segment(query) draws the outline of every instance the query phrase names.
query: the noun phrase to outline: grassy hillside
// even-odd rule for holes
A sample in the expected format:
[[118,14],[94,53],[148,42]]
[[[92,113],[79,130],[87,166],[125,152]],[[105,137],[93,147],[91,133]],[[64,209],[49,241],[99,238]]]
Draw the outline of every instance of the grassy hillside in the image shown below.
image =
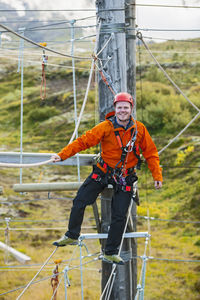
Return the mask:
[[[138,207],[138,231],[148,231],[152,234],[147,254],[154,259],[149,259],[147,265],[145,299],[154,300],[200,299],[200,262],[187,262],[187,260],[200,260],[200,223],[191,223],[200,221],[200,179],[199,175],[200,157],[199,120],[196,120],[182,136],[160,155],[164,178],[164,185],[161,191],[154,190],[152,178],[145,164],[138,173],[139,177],[140,207]],[[4,241],[5,217],[11,217],[10,227],[14,229],[10,234],[10,245],[32,257],[31,267],[11,270],[1,268],[2,278],[0,285],[1,292],[5,292],[26,284],[38,270],[38,264],[42,264],[54,249],[51,243],[65,231],[74,192],[51,193],[51,199],[47,199],[47,193],[24,194],[20,195],[13,192],[12,185],[19,181],[19,170],[0,169],[1,184],[4,188],[4,195],[0,196],[1,206],[1,241]],[[25,64],[24,75],[24,152],[56,152],[66,145],[70,138],[74,128],[72,77],[70,66],[71,62],[55,59],[54,63],[64,64],[67,68],[49,67],[46,72],[47,82],[47,98],[43,102],[40,98],[41,71],[39,67],[31,67]],[[169,142],[196,114],[194,108],[174,89],[141,48],[141,63],[137,67],[137,118],[145,123],[159,150]],[[182,88],[192,102],[200,107],[200,72],[197,56],[184,52],[199,52],[199,43],[177,43],[167,42],[159,44],[152,44],[151,47],[156,56],[176,83]],[[1,85],[0,94],[0,151],[19,151],[20,137],[20,75],[16,71],[16,65],[6,63],[0,74]],[[60,167],[45,166],[37,168],[23,170],[23,182],[42,182],[71,181],[76,180],[76,167]],[[100,297],[101,264],[98,260],[84,266],[84,299],[95,300]],[[80,128],[79,135],[97,123],[98,106],[95,93],[95,86],[93,81],[86,108]],[[78,112],[79,113],[83,99],[89,73],[89,64],[81,62],[76,64]],[[69,247],[57,251],[54,258],[63,260],[59,267],[59,271],[63,270],[66,264],[74,267],[79,265],[79,249]],[[34,296],[35,300],[50,299],[52,292],[49,278],[30,288],[24,296],[24,300]],[[81,299],[80,280],[80,271],[76,268],[69,272],[71,286],[68,290],[69,299]],[[92,209],[88,206],[83,226],[83,232],[96,232]],[[49,264],[38,278],[39,279],[51,276],[54,264],[52,259]],[[100,251],[99,242],[87,242],[89,252],[93,254]],[[138,255],[143,255],[145,240],[138,240]],[[20,290],[0,297],[2,299],[15,299]],[[91,167],[81,167],[81,178],[84,179],[90,171]],[[62,280],[57,299],[64,299],[64,285]],[[6,266],[4,253],[0,251],[0,266]],[[19,265],[14,258],[10,257],[8,266]],[[85,151],[89,153],[98,153],[98,147]],[[141,263],[138,258],[138,281],[139,279]],[[73,254],[73,260],[66,262]],[[148,222],[147,215],[153,218]],[[93,260],[85,257],[84,261]],[[84,249],[83,254],[88,255]]]

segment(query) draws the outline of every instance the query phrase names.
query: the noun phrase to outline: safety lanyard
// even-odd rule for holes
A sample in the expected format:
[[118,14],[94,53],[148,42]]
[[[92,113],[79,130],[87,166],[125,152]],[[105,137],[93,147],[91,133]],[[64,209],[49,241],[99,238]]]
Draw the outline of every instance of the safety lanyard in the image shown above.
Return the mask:
[[135,142],[137,134],[137,130],[134,128],[132,128],[131,131],[131,138],[130,140],[124,148],[123,145],[119,132],[120,131],[115,131],[115,135],[119,145],[122,151],[121,158],[119,162],[116,164],[115,168],[119,165],[120,161],[122,164],[122,167],[124,167],[125,159],[126,159],[129,152],[133,151],[133,149]]

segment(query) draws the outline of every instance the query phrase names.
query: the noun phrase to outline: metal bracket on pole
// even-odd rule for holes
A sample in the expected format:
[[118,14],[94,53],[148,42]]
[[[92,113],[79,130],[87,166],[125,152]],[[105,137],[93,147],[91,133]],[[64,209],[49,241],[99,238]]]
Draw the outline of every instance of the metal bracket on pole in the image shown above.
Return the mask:
[[146,251],[149,239],[149,237],[146,237],[145,244],[145,254],[142,256],[141,257],[143,261],[142,269],[142,273],[141,288],[139,292],[139,300],[144,300],[144,294],[145,282],[146,268],[146,264],[148,260],[148,257],[146,255]]
[[83,241],[85,238],[84,236],[80,236],[78,240],[78,244],[80,251],[80,264],[81,280],[81,300],[85,299],[84,298],[83,289],[83,275],[82,260],[82,248],[83,246],[86,250],[87,254],[89,254],[89,251],[86,245]]
[[83,275],[82,260],[82,247],[83,245],[82,238],[79,238],[78,240],[78,244],[80,251],[80,264],[81,280],[81,300],[85,299],[84,298],[83,289]]
[[70,267],[66,266],[63,271],[64,273],[64,279],[65,293],[65,300],[67,300],[67,287],[70,287],[71,283],[70,285],[70,281],[68,275],[69,268]]

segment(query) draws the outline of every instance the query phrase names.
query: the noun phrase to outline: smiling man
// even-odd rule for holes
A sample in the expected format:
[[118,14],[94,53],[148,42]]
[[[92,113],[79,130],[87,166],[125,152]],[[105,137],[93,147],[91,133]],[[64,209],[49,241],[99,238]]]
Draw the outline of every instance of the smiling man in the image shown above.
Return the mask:
[[162,187],[162,172],[159,163],[159,157],[156,147],[143,123],[132,119],[133,105],[133,99],[131,95],[124,92],[116,95],[114,99],[114,111],[106,115],[106,120],[97,125],[93,128],[64,148],[57,155],[53,155],[52,158],[55,162],[66,159],[81,151],[101,143],[101,155],[98,163],[93,167],[93,171],[81,186],[73,202],[68,227],[68,231],[58,240],[53,243],[56,247],[77,244],[77,240],[80,234],[82,221],[84,216],[85,206],[93,204],[96,200],[98,195],[108,184],[112,184],[114,190],[111,208],[111,222],[108,234],[108,237],[105,248],[104,260],[111,263],[124,264],[123,260],[117,253],[122,237],[126,221],[126,216],[131,199],[133,196],[133,183],[138,179],[136,175],[136,167],[140,168],[141,161],[140,156],[140,148],[145,159],[152,174],[155,184],[155,188],[158,189]]

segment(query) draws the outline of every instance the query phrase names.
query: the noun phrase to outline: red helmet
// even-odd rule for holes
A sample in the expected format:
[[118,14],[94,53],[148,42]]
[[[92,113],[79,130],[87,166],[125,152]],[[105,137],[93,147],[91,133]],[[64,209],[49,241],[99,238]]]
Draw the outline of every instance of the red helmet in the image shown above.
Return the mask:
[[125,92],[122,92],[117,94],[116,93],[113,104],[115,105],[117,102],[123,102],[121,101],[125,102],[129,102],[133,108],[133,98],[129,93]]

